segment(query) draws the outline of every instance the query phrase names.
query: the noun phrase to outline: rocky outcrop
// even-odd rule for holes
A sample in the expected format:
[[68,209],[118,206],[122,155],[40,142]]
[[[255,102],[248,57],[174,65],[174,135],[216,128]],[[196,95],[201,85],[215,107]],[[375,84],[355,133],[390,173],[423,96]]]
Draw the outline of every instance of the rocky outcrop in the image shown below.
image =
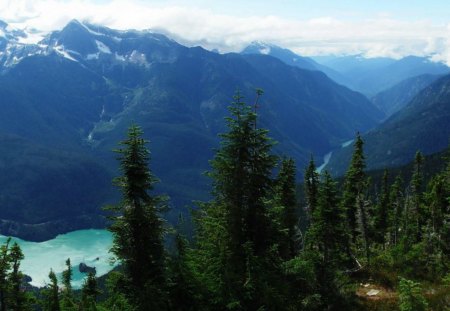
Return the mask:
[[79,271],[82,273],[92,273],[96,274],[96,269],[95,267],[91,267],[84,263],[80,263],[79,266]]

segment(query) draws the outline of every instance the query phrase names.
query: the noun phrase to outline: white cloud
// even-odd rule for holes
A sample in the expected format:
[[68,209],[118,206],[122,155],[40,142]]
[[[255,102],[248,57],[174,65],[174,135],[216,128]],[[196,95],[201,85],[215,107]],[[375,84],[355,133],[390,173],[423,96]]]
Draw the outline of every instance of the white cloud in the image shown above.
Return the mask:
[[370,57],[385,56],[398,58],[407,55],[433,55],[434,60],[443,60],[450,64],[450,26],[443,24],[436,24],[429,20],[407,21],[396,20],[391,14],[376,14],[372,19],[346,20],[326,16],[318,18],[304,20],[290,19],[272,15],[234,16],[218,13],[211,10],[184,6],[155,4],[151,5],[144,1],[114,0],[101,4],[86,0],[8,0],[0,2],[0,18],[20,27],[26,26],[48,31],[62,28],[70,20],[74,18],[100,24],[119,29],[153,29],[170,35],[175,39],[187,45],[200,45],[209,49],[216,48],[223,52],[238,51],[253,40],[265,41],[289,48],[303,55],[344,54],[362,53]]

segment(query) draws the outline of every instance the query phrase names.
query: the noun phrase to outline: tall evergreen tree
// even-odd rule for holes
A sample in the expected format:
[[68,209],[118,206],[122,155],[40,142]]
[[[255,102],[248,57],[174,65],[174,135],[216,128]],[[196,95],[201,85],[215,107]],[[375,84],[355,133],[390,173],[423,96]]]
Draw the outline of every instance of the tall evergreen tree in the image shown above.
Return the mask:
[[389,233],[390,231],[390,240],[392,245],[396,245],[400,241],[401,235],[402,222],[404,209],[404,194],[402,188],[403,181],[401,177],[397,176],[394,183],[390,188],[390,198],[389,200],[391,204],[392,208],[389,212],[390,226]]
[[358,229],[358,210],[359,202],[362,202],[364,197],[367,184],[366,176],[364,171],[365,169],[365,160],[363,152],[363,141],[358,132],[354,144],[354,150],[350,165],[345,176],[343,195],[342,204],[346,211],[348,224],[350,233],[353,243],[356,243],[356,238],[360,233]]
[[10,250],[10,254],[11,270],[8,276],[9,294],[7,298],[8,302],[8,310],[26,311],[31,309],[29,296],[27,292],[22,288],[23,276],[22,272],[20,270],[21,261],[24,259],[24,256],[21,249],[17,243],[14,243]]
[[73,271],[70,259],[69,257],[66,261],[66,268],[62,273],[62,283],[63,287],[61,301],[61,305],[63,309],[63,310],[68,311],[73,310],[77,310],[77,306],[74,300],[74,298],[72,290],[72,283],[71,285],[73,275]]
[[413,241],[418,242],[421,238],[422,227],[423,227],[425,223],[425,219],[423,203],[423,174],[422,170],[423,162],[423,156],[419,150],[415,156],[414,163],[414,167],[413,174],[411,179],[410,188],[410,198],[407,212],[408,214],[407,216],[408,222],[406,225],[406,235],[410,242]]
[[280,251],[282,256],[285,260],[293,258],[296,254],[298,249],[297,244],[297,230],[298,218],[296,213],[297,209],[296,186],[296,168],[294,160],[290,158],[286,159],[282,159],[281,166],[276,182],[276,198],[277,204],[281,210],[279,222],[280,224],[280,230],[285,233],[279,242],[280,244]]
[[321,253],[325,264],[332,264],[337,266],[341,263],[346,254],[343,252],[342,245],[347,238],[346,229],[346,223],[345,210],[339,206],[339,202],[337,194],[336,183],[326,170],[322,177],[323,180],[320,185],[319,188],[318,204],[313,217],[313,222],[311,227],[312,235],[314,242]]
[[6,242],[0,247],[0,311],[7,311],[7,302],[8,282],[7,278],[9,270],[11,265],[10,263],[9,256],[10,244],[11,240],[9,237]]
[[304,178],[304,191],[307,204],[307,208],[310,216],[310,221],[312,218],[312,216],[317,205],[318,197],[319,175],[312,155],[309,164],[305,171]]
[[54,273],[52,269],[49,274],[50,283],[48,284],[44,290],[43,310],[46,311],[61,311],[60,300],[58,281],[55,273]]
[[376,212],[374,216],[374,233],[376,241],[384,247],[385,245],[387,232],[389,224],[389,216],[388,216],[390,209],[390,198],[388,178],[388,172],[389,171],[385,170],[383,175],[381,187],[381,193],[379,194],[378,201],[376,207]]
[[213,181],[213,201],[203,205],[199,213],[197,238],[198,248],[197,255],[200,262],[200,270],[212,272],[216,275],[208,274],[204,280],[210,283],[209,287],[214,289],[218,308],[222,308],[255,310],[268,304],[266,299],[274,299],[274,292],[270,298],[267,293],[269,284],[264,278],[267,274],[265,261],[272,244],[272,225],[268,216],[267,201],[272,192],[273,181],[270,175],[276,163],[276,157],[270,154],[273,143],[267,136],[267,130],[255,127],[257,117],[251,107],[242,102],[242,97],[238,92],[230,108],[231,116],[226,118],[228,132],[220,135],[222,139],[220,148],[211,162],[212,170],[209,174]]
[[339,201],[337,195],[336,183],[332,178],[328,172],[324,172],[319,188],[318,199],[318,203],[313,215],[312,223],[308,235],[318,255],[314,263],[316,267],[316,276],[320,294],[323,300],[324,308],[333,304],[334,299],[338,294],[338,287],[336,279],[340,271],[342,271],[348,261],[346,249],[345,248],[348,237],[345,210],[339,205]]
[[148,168],[149,152],[145,146],[147,142],[142,137],[142,131],[138,126],[132,125],[128,131],[128,137],[120,144],[125,147],[115,151],[119,154],[120,168],[123,175],[114,180],[122,191],[122,202],[118,205],[108,208],[115,214],[111,217],[112,223],[109,229],[112,233],[114,238],[111,250],[123,267],[126,289],[125,293],[138,310],[162,310],[166,308],[165,276],[164,269],[163,227],[163,223],[159,215],[163,202],[163,198],[159,196],[153,196],[149,194],[157,180]]
[[99,289],[97,284],[97,280],[94,272],[89,272],[87,277],[86,278],[82,287],[82,296],[81,300],[82,310],[90,311],[94,311],[97,310],[97,305],[96,307],[97,299],[98,295],[101,293]]

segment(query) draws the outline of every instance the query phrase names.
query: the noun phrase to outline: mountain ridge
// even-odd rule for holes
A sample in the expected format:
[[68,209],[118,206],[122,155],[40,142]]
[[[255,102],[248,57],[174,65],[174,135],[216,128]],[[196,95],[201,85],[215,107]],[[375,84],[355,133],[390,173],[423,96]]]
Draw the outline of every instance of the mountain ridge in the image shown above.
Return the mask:
[[[437,80],[421,91],[402,109],[394,114],[379,126],[363,136],[367,158],[367,169],[375,169],[399,166],[404,164],[413,157],[417,150],[426,155],[444,150],[449,145],[450,129],[450,81],[450,74]],[[347,147],[335,152],[326,168],[338,176],[344,174],[346,165],[351,157],[352,147]]]
[[[356,130],[365,131],[379,123],[384,115],[362,95],[337,84],[321,72],[292,67],[273,57],[263,55],[217,54],[199,47],[187,48],[163,35],[143,31],[118,31],[104,27],[88,25],[73,21],[61,30],[50,34],[38,45],[34,45],[40,52],[24,57],[14,64],[3,66],[3,73],[0,77],[1,112],[0,135],[17,135],[24,141],[15,150],[20,163],[28,161],[30,153],[40,150],[40,157],[52,160],[52,154],[70,152],[70,156],[59,161],[62,168],[76,167],[79,159],[89,158],[87,164],[98,180],[96,192],[86,192],[85,200],[90,207],[80,214],[77,204],[68,204],[65,210],[68,217],[96,214],[101,217],[101,205],[114,197],[108,177],[117,175],[117,163],[111,150],[115,149],[132,122],[142,126],[152,154],[152,169],[161,181],[156,190],[172,197],[173,210],[166,216],[172,221],[177,220],[179,211],[194,200],[208,200],[209,181],[201,174],[210,168],[208,162],[218,144],[218,134],[225,130],[224,118],[234,93],[238,88],[250,105],[256,88],[261,87],[266,91],[260,102],[258,125],[269,129],[272,137],[280,142],[274,151],[280,155],[289,155],[296,159],[299,167],[306,164],[311,153],[322,153],[352,136]],[[38,202],[25,195],[31,186],[14,176],[14,169],[20,177],[20,165],[12,167],[8,174],[16,183],[18,193],[28,200],[24,206],[33,206],[47,212],[50,219],[56,223],[60,217],[58,204],[45,202],[56,202],[67,196],[67,189],[56,192],[44,192],[45,197]],[[89,174],[77,177],[72,169],[62,169],[54,180],[76,181],[88,185],[84,180]],[[20,218],[25,209],[17,208],[9,217],[9,221],[30,224],[43,219]],[[37,162],[30,161],[31,171],[36,172],[36,183],[42,175]],[[20,206],[19,196],[8,204]],[[96,198],[96,193],[104,193],[104,199]],[[98,221],[92,219],[92,225],[99,225]],[[86,221],[79,226],[88,226]]]

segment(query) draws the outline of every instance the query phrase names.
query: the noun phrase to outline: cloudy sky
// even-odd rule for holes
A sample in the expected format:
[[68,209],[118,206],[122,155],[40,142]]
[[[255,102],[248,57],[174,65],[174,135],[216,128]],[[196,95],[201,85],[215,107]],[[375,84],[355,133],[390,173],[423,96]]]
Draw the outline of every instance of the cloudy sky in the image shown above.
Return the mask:
[[74,0],[0,0],[0,18],[18,28],[28,27],[46,31],[61,29],[71,19],[85,20],[118,29],[151,29],[168,34],[173,38],[186,45],[200,45],[209,49],[216,48],[222,52],[239,51],[250,42],[258,40],[272,43],[289,48],[302,55],[355,54],[361,53],[369,57],[386,56],[398,58],[407,55],[432,55],[433,59],[450,63],[450,1],[446,0],[282,0],[275,1],[237,0],[220,1],[208,0]]

